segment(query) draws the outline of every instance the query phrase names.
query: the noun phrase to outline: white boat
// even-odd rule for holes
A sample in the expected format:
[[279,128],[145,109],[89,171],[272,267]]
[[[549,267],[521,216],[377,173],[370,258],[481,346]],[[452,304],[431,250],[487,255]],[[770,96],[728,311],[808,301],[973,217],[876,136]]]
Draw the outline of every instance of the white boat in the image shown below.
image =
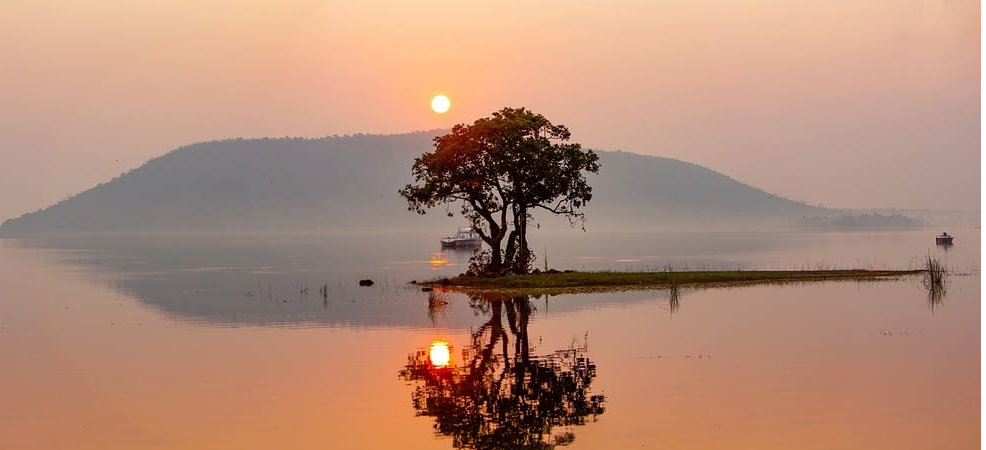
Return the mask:
[[940,235],[936,236],[936,244],[941,245],[952,245],[953,241],[953,236],[948,234],[947,232],[944,232]]
[[441,245],[444,247],[458,247],[477,246],[481,244],[482,240],[478,233],[471,227],[468,226],[464,227],[459,227],[455,235],[441,238]]

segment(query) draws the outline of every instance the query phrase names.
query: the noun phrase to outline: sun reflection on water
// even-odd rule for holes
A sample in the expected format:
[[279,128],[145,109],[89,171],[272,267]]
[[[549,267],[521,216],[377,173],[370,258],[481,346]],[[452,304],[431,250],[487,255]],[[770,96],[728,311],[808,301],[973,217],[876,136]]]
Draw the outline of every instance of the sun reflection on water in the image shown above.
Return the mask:
[[437,270],[441,267],[449,265],[449,261],[444,252],[434,252],[429,261],[432,270]]
[[442,368],[448,366],[450,362],[450,345],[445,339],[437,339],[430,344],[429,359],[432,365],[437,368]]

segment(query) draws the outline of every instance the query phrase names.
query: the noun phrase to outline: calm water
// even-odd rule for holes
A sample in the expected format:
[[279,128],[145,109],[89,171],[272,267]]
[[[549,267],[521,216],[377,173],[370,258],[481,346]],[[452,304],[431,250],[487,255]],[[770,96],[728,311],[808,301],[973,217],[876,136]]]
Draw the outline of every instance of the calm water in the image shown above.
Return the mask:
[[[831,233],[774,232],[622,234],[540,232],[534,243],[551,266],[588,269],[731,268],[909,268],[930,252],[953,270],[944,297],[931,299],[918,278],[863,283],[843,282],[685,291],[673,302],[666,291],[654,291],[531,298],[470,298],[459,293],[423,293],[407,281],[457,274],[466,266],[469,253],[439,250],[435,236],[403,235],[117,239],[0,240],[0,281],[6,289],[0,304],[0,448],[456,448],[546,448],[556,444],[576,448],[791,449],[890,449],[977,448],[980,440],[980,231],[953,229],[957,245],[947,249],[934,246],[934,231]],[[449,362],[434,363],[448,344]],[[372,288],[358,287],[361,278],[374,279]]]

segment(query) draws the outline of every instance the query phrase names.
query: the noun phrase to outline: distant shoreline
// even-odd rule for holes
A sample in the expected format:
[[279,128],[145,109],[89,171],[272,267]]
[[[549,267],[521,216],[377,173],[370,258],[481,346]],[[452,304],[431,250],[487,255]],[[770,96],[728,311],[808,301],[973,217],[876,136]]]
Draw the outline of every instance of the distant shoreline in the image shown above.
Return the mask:
[[924,270],[874,270],[852,269],[846,270],[726,271],[619,272],[611,271],[589,272],[566,271],[562,272],[554,271],[524,275],[514,275],[499,277],[480,277],[461,275],[455,277],[412,283],[432,289],[445,289],[467,292],[487,292],[524,295],[530,295],[661,289],[696,287],[721,287],[763,284],[849,280],[864,281],[891,279],[920,274]]

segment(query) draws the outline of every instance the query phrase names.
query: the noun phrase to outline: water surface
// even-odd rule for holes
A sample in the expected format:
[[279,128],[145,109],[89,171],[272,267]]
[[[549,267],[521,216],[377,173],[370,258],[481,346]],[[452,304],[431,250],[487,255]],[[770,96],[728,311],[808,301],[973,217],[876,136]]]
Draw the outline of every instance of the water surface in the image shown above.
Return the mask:
[[[708,268],[909,268],[930,252],[954,269],[944,298],[931,299],[917,277],[881,282],[834,282],[685,291],[673,302],[665,290],[533,298],[472,298],[456,293],[425,293],[407,281],[459,273],[468,261],[469,253],[442,251],[431,238],[416,236],[323,236],[0,241],[0,279],[7,290],[0,304],[0,399],[0,448],[443,448],[565,444],[575,448],[905,448],[972,448],[979,443],[980,309],[979,230],[949,230],[958,237],[950,249],[934,246],[932,231],[852,233],[755,232],[593,236],[543,233],[540,240],[552,266],[603,269],[678,267]],[[429,360],[430,345],[441,338],[451,347],[449,365],[436,368]],[[373,288],[358,287],[361,278],[374,279]]]

